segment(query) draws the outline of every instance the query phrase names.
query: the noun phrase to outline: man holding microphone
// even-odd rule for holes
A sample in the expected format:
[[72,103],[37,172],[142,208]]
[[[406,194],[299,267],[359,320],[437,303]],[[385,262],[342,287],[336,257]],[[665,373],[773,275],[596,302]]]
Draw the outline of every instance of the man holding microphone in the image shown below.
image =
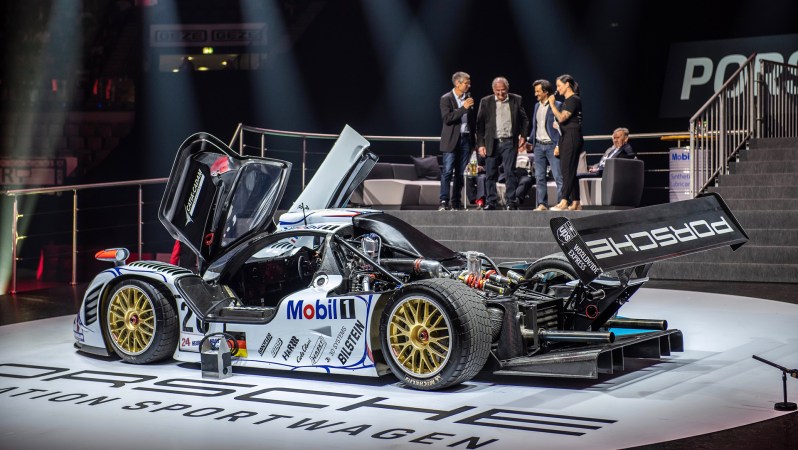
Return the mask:
[[[440,148],[443,158],[443,167],[441,175],[440,192],[440,203],[439,210],[462,209],[462,190],[464,182],[464,174],[474,146],[474,139],[476,115],[473,109],[474,101],[469,92],[471,84],[469,73],[461,72],[456,72],[452,77],[454,88],[443,95],[440,99],[440,107],[443,123],[441,135]],[[452,184],[450,193],[450,183]]]

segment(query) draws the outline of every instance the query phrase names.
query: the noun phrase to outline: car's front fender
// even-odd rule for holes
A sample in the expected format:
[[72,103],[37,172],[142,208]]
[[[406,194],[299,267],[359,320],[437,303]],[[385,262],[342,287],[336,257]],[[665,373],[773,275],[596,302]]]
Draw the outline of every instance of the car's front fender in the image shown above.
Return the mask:
[[101,326],[102,303],[120,281],[133,278],[148,281],[154,285],[163,287],[168,290],[173,298],[180,298],[175,286],[175,279],[193,274],[190,270],[157,261],[140,261],[129,264],[107,269],[97,274],[87,287],[81,306],[73,322],[73,331],[76,347],[89,353],[104,355],[109,355],[107,343]]

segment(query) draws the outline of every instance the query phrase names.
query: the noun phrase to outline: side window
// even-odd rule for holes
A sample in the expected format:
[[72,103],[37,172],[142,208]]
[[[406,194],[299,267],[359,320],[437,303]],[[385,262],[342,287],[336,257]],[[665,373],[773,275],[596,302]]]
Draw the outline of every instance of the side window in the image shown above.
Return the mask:
[[243,165],[240,171],[229,207],[223,230],[222,246],[226,246],[268,219],[267,215],[277,199],[277,194],[280,187],[281,168],[275,165],[256,163]]

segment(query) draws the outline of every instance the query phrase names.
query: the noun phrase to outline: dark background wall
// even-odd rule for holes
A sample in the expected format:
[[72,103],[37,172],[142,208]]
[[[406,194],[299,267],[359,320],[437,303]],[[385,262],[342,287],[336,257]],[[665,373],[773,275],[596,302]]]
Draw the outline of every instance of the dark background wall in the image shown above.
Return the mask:
[[[109,158],[108,165],[86,175],[89,181],[105,178],[166,177],[175,151],[184,138],[195,131],[206,131],[228,139],[239,122],[277,129],[338,133],[346,123],[365,134],[434,136],[440,132],[438,97],[451,87],[451,73],[462,69],[472,75],[474,97],[490,94],[490,80],[499,75],[509,78],[511,91],[523,95],[527,110],[533,105],[532,82],[539,78],[553,79],[564,72],[573,75],[581,85],[584,108],[584,133],[608,135],[616,126],[627,126],[633,133],[687,130],[687,117],[660,117],[660,106],[669,51],[672,43],[798,34],[798,3],[793,0],[757,1],[716,1],[562,0],[558,2],[517,0],[484,1],[470,0],[144,0],[96,1],[33,0],[29,2],[6,2],[3,7],[5,62],[4,75],[14,71],[23,16],[44,16],[44,23],[77,18],[77,28],[57,35],[63,41],[102,41],[102,26],[86,27],[85,10],[95,11],[99,19],[123,4],[125,20],[135,22],[140,47],[123,67],[136,82],[135,130]],[[223,48],[216,51],[253,52],[268,55],[258,70],[175,73],[158,71],[158,58],[167,53],[198,52],[199,48],[153,48],[148,41],[151,24],[194,24],[258,22],[267,23],[268,44],[258,48]],[[60,59],[50,59],[49,67],[61,67]],[[69,11],[82,4],[84,12]],[[123,51],[110,48],[109,55]],[[52,15],[59,8],[67,12]],[[124,167],[124,172],[109,169]]]
[[[147,77],[161,95],[143,97],[144,111],[163,113],[148,129],[154,147],[174,148],[188,133],[201,129],[229,137],[237,123],[243,122],[271,128],[336,133],[347,123],[363,133],[397,135],[438,135],[440,128],[438,97],[451,87],[450,75],[459,69],[471,73],[475,98],[489,94],[492,77],[502,75],[509,79],[512,91],[523,95],[527,109],[533,104],[531,81],[570,73],[580,82],[585,109],[584,128],[585,134],[609,134],[616,126],[626,126],[634,132],[686,131],[688,117],[662,118],[659,113],[668,53],[671,43],[790,34],[798,31],[798,1],[757,2],[697,1],[644,2],[633,0],[567,1],[388,1],[345,0],[325,3],[300,33],[285,39],[295,25],[285,2],[269,6],[268,2],[228,2],[241,8],[230,17],[204,17],[196,2],[179,3],[182,21],[225,21],[239,17],[244,21],[267,21],[273,46],[268,61],[260,71],[193,74],[194,117],[182,117],[166,94],[185,81],[168,72]],[[165,175],[165,165],[156,163],[152,175]]]

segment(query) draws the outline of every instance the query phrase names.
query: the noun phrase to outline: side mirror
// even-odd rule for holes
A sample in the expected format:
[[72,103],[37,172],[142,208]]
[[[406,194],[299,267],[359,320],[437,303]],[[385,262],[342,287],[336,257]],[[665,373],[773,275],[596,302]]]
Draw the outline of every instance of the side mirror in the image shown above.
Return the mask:
[[94,255],[97,260],[114,262],[115,266],[117,267],[125,264],[130,255],[129,249],[124,248],[114,248],[110,249],[101,250]]

